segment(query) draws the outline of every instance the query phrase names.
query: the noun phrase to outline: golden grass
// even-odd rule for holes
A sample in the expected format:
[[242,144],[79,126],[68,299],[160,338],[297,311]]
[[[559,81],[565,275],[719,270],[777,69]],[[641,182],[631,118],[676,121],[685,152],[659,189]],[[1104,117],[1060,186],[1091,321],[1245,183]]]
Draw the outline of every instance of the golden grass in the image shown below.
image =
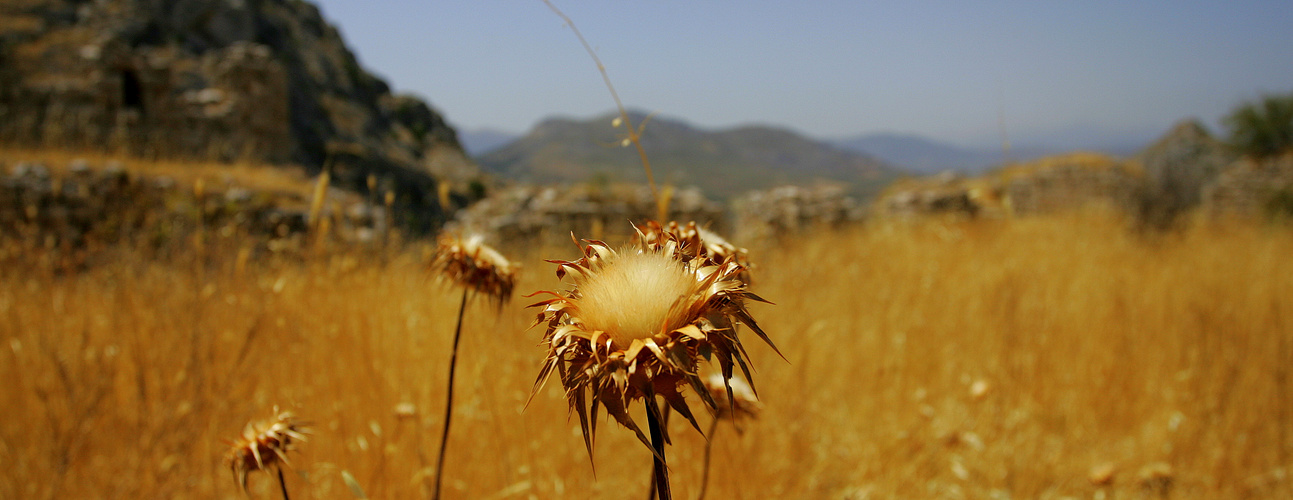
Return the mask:
[[[708,498],[1139,498],[1164,491],[1176,498],[1275,498],[1292,496],[1289,424],[1293,411],[1288,372],[1293,351],[1293,230],[1274,226],[1199,227],[1181,234],[1142,238],[1105,216],[869,227],[855,232],[811,235],[779,248],[751,248],[761,270],[753,291],[778,304],[750,306],[790,363],[759,342],[748,343],[764,408],[742,433],[719,432]],[[293,498],[351,498],[358,487],[374,498],[421,498],[423,478],[430,474],[458,293],[439,286],[417,250],[384,255],[336,253],[260,262],[176,257],[153,263],[124,249],[116,259],[72,275],[45,271],[35,248],[0,269],[0,456],[0,498],[240,498],[222,461],[227,439],[275,404],[313,423],[309,444],[294,455],[287,479]],[[646,496],[650,455],[629,432],[602,432],[596,448],[627,452],[599,455],[596,480],[560,387],[551,384],[521,412],[543,355],[540,329],[525,331],[534,314],[516,302],[496,319],[482,303],[471,306],[458,369],[463,382],[444,485],[447,498],[629,498]],[[703,440],[681,418],[672,421],[669,461],[677,497],[693,499],[699,489]],[[520,254],[527,268],[543,269],[538,257],[575,258],[570,245]],[[560,289],[552,273],[530,272],[516,285],[523,290]],[[253,498],[274,498],[277,485],[261,476],[250,483]]]

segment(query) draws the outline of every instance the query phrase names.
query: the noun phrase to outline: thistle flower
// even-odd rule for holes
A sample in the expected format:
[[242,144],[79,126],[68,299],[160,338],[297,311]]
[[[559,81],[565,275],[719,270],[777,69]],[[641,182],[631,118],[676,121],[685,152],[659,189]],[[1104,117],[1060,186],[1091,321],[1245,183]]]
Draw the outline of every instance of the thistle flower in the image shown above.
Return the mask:
[[493,248],[483,243],[483,236],[475,235],[464,238],[451,235],[443,235],[439,240],[434,259],[431,266],[440,273],[441,278],[491,298],[500,305],[510,299],[513,292],[518,267]]
[[[730,420],[735,423],[745,419],[756,419],[762,409],[762,404],[749,386],[739,379],[725,380],[720,373],[713,373],[703,381],[718,406],[715,416],[716,420]],[[728,399],[727,394],[728,387],[732,392],[732,397]],[[736,428],[740,433],[740,427]]]
[[297,420],[291,412],[280,412],[275,406],[273,418],[249,423],[239,438],[233,442],[225,460],[232,472],[236,481],[245,492],[247,488],[247,477],[250,472],[261,470],[268,471],[270,466],[274,466],[280,470],[279,478],[282,482],[281,469],[282,465],[289,465],[287,453],[295,448],[297,442],[306,441],[306,435],[309,431],[305,423]]
[[666,227],[654,221],[648,221],[643,229],[639,230],[640,238],[649,244],[656,245],[663,245],[665,240],[674,239],[680,242],[677,250],[689,258],[700,258],[712,265],[720,265],[730,259],[745,268],[739,276],[742,282],[748,285],[750,283],[748,274],[752,266],[748,258],[748,251],[744,248],[737,247],[716,233],[705,228],[697,226],[694,220],[682,226],[672,220]]
[[[580,248],[584,258],[573,261],[556,261],[558,278],[572,277],[574,287],[563,293],[548,291],[535,292],[552,296],[529,307],[542,307],[534,325],[547,324],[544,339],[549,351],[531,396],[538,392],[555,369],[560,375],[572,412],[577,413],[591,459],[599,409],[603,409],[622,425],[634,431],[644,444],[655,450],[629,414],[628,407],[633,401],[646,398],[649,416],[653,417],[654,397],[659,396],[701,431],[679,388],[689,384],[713,412],[719,407],[697,374],[699,358],[716,359],[724,380],[730,380],[736,365],[750,381],[748,358],[734,328],[722,324],[744,323],[776,351],[775,347],[746,310],[746,300],[766,301],[748,291],[737,277],[746,268],[729,257],[719,264],[700,254],[695,239],[650,225],[648,231],[639,230],[636,244],[617,251],[600,241],[586,241]],[[728,400],[733,398],[728,385]]]
[[483,237],[475,235],[465,239],[445,234],[440,239],[432,266],[440,272],[441,279],[449,280],[464,288],[458,312],[452,346],[447,384],[445,412],[436,470],[436,478],[433,499],[440,498],[448,439],[451,425],[457,353],[461,336],[463,315],[470,291],[485,295],[494,300],[499,307],[511,297],[514,288],[516,266],[495,250],[483,243]]

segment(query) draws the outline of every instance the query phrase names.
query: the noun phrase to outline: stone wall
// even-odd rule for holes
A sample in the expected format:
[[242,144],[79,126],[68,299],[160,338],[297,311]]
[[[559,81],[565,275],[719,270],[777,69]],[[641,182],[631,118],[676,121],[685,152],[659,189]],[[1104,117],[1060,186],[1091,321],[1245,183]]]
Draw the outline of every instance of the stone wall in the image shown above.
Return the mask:
[[972,217],[1022,216],[1048,214],[1097,206],[1120,211],[1134,212],[1144,191],[1145,180],[1140,165],[1131,161],[1122,161],[1099,154],[1073,153],[1012,166],[975,178],[965,178],[952,174],[948,174],[908,180],[895,184],[876,201],[877,213],[882,216],[906,218],[918,216],[949,215]]
[[860,222],[866,215],[865,207],[855,199],[846,195],[844,187],[834,186],[804,187],[793,186],[784,186],[768,190],[749,192],[733,200],[732,204],[735,221],[734,240],[748,243],[774,241],[781,238],[793,236],[809,229],[833,228],[847,223]]
[[1136,205],[1136,198],[1142,189],[1144,176],[1139,166],[1130,162],[1123,162],[1101,155],[1079,153],[1044,159],[1008,170],[1004,176],[1003,192],[1011,211],[1017,215],[1049,214],[1094,205],[1116,210],[1128,210]]
[[1203,192],[1203,206],[1205,214],[1213,218],[1225,218],[1230,217],[1253,218],[1269,216],[1293,217],[1293,152],[1282,156],[1263,160],[1242,159],[1228,166]]
[[[518,185],[504,188],[459,213],[450,226],[460,231],[486,234],[501,241],[544,243],[561,245],[569,242],[572,233],[579,239],[602,239],[609,242],[625,241],[634,234],[632,224],[656,219],[656,206],[648,186],[616,185],[602,186],[581,184],[562,186]],[[721,232],[727,229],[722,205],[705,198],[698,188],[667,189],[663,191],[670,199],[668,220],[694,221],[699,225]]]

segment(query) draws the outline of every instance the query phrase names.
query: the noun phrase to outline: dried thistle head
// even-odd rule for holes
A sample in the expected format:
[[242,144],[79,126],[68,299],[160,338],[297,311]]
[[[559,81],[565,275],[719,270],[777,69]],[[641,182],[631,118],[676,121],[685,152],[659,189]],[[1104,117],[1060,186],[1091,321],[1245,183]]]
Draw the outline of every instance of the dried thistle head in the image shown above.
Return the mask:
[[510,299],[515,285],[516,275],[519,265],[512,263],[500,253],[483,242],[483,236],[475,235],[464,238],[452,235],[442,235],[439,240],[432,267],[438,271],[443,279],[489,297],[500,305]]
[[[704,383],[711,396],[718,405],[715,418],[726,419],[736,422],[745,419],[756,419],[762,409],[762,404],[749,386],[744,381],[735,378],[727,380],[719,373],[713,373],[704,379]],[[728,392],[729,387],[731,391],[730,398]]]
[[237,483],[246,491],[248,473],[258,470],[266,470],[271,466],[280,467],[288,462],[287,453],[295,448],[296,443],[307,440],[305,435],[310,433],[305,423],[297,420],[291,412],[280,412],[275,406],[273,418],[248,423],[239,439],[231,443],[231,447],[225,459],[233,474]]
[[650,244],[661,244],[668,240],[678,241],[677,250],[689,258],[700,258],[712,265],[719,265],[730,259],[744,268],[739,277],[744,284],[749,284],[749,273],[752,267],[748,257],[748,252],[745,248],[737,247],[716,233],[705,228],[697,226],[694,220],[682,226],[672,221],[665,226],[653,221],[648,221],[638,232],[640,239]]
[[584,257],[574,261],[556,261],[558,278],[570,277],[573,286],[563,293],[547,291],[532,293],[551,296],[529,307],[542,307],[534,325],[547,324],[544,340],[549,352],[533,389],[536,394],[554,370],[559,373],[571,410],[579,416],[586,445],[591,456],[599,410],[603,409],[635,434],[648,448],[651,444],[629,414],[629,404],[639,399],[659,396],[700,430],[680,390],[689,384],[713,412],[719,408],[697,373],[699,359],[716,359],[724,381],[732,378],[734,365],[740,367],[747,380],[751,380],[746,353],[732,324],[744,324],[776,350],[746,309],[746,300],[759,300],[737,277],[745,268],[732,258],[716,263],[684,247],[690,243],[675,232],[661,231],[652,239],[640,230],[635,244],[617,251],[600,241],[587,241],[579,245]]

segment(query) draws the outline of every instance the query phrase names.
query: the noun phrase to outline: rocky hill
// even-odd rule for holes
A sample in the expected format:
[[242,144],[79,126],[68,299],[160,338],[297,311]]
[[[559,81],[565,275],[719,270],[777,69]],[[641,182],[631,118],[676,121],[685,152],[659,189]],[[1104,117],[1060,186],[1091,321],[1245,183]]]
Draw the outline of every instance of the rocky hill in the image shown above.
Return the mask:
[[[755,126],[713,131],[695,128],[683,122],[654,116],[646,124],[641,138],[659,183],[700,187],[707,196],[724,200],[747,191],[784,185],[843,184],[850,193],[862,196],[872,194],[900,175],[899,171],[865,154],[845,151],[783,129]],[[611,126],[614,115],[608,114],[587,120],[551,119],[540,123],[525,136],[477,159],[486,170],[506,178],[529,182],[644,182],[645,178],[635,148],[622,146],[625,130]],[[640,123],[647,117],[641,113],[632,113],[632,123]]]
[[363,69],[337,32],[314,5],[300,0],[7,0],[0,4],[0,145],[96,149],[147,157],[176,157],[233,160],[238,159],[299,164],[314,172],[331,163],[337,183],[361,190],[376,188],[397,192],[400,203],[423,213],[418,220],[440,219],[433,171],[458,172],[471,169],[453,131],[440,115],[416,98],[392,94],[388,85]]

